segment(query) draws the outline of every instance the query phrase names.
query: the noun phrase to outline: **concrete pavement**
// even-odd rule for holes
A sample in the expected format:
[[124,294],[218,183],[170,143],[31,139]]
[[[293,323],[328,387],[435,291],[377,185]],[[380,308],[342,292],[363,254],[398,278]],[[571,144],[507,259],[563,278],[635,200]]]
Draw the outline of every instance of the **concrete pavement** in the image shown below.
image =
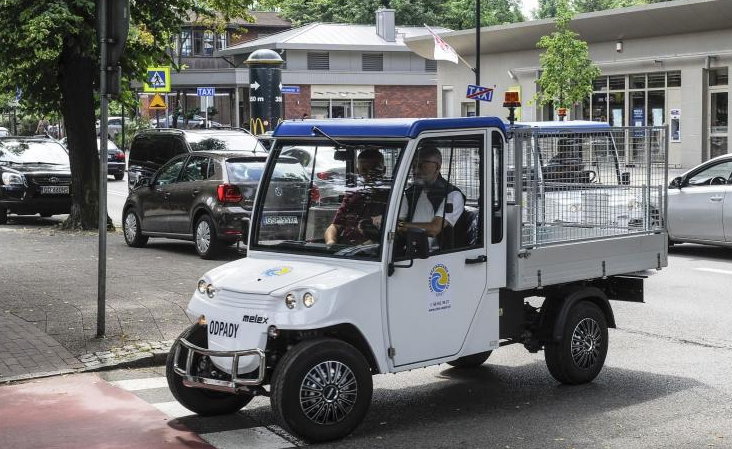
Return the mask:
[[90,232],[69,232],[58,230],[59,220],[10,216],[8,225],[0,226],[0,373],[0,382],[24,379],[127,363],[162,363],[172,341],[190,324],[185,308],[198,279],[206,270],[242,256],[233,248],[217,260],[205,261],[198,257],[192,243],[152,238],[146,248],[127,248],[120,231],[108,234],[106,315],[105,337],[97,338],[97,234]]

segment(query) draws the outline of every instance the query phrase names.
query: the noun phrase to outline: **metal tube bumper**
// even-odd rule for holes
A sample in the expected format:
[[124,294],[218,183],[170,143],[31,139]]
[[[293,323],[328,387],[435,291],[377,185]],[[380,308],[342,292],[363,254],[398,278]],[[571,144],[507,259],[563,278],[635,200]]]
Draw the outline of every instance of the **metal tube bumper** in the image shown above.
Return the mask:
[[[266,368],[264,351],[258,348],[232,351],[217,351],[199,347],[185,339],[195,330],[196,326],[192,326],[178,341],[179,345],[176,345],[173,362],[173,368],[175,373],[183,377],[183,384],[188,387],[236,393],[241,390],[246,390],[248,386],[261,385],[264,380]],[[192,371],[193,357],[195,353],[211,357],[232,357],[231,380],[229,381],[209,378],[193,375]],[[256,378],[241,378],[237,377],[239,358],[246,356],[259,356],[258,374]],[[188,351],[184,368],[181,368],[179,363],[181,347],[185,347]]]

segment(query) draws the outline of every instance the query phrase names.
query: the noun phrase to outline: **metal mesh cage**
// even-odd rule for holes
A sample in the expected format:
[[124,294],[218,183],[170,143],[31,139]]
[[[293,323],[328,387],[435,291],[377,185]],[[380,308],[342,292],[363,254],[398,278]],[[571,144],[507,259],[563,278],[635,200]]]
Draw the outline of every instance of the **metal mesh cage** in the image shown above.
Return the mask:
[[508,151],[508,200],[521,208],[521,221],[520,244],[523,249],[567,242],[643,233],[656,233],[663,230],[666,207],[665,186],[667,182],[667,144],[666,127],[602,128],[563,128],[519,128],[515,130]]

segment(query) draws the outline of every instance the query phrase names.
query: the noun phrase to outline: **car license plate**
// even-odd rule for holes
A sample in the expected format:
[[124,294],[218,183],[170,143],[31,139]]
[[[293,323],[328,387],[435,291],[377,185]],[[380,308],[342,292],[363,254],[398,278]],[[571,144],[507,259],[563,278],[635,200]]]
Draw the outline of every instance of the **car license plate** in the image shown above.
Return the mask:
[[41,194],[69,194],[69,186],[41,186]]
[[298,225],[298,216],[265,216],[263,219],[263,225],[284,225],[291,224]]

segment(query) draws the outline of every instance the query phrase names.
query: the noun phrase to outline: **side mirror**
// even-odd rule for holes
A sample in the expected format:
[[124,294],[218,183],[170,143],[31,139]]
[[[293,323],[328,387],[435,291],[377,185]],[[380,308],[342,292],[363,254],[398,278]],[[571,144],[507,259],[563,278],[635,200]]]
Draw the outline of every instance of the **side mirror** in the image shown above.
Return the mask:
[[411,259],[427,259],[429,256],[429,241],[425,230],[417,228],[408,228],[406,234],[406,258]]
[[141,177],[138,177],[135,183],[135,187],[150,186],[151,186],[151,178],[147,177],[139,176]]
[[620,185],[630,185],[630,181],[631,173],[629,172],[624,172],[620,174]]
[[675,177],[671,182],[669,187],[672,188],[676,188],[681,189],[683,185],[683,178],[681,177]]

